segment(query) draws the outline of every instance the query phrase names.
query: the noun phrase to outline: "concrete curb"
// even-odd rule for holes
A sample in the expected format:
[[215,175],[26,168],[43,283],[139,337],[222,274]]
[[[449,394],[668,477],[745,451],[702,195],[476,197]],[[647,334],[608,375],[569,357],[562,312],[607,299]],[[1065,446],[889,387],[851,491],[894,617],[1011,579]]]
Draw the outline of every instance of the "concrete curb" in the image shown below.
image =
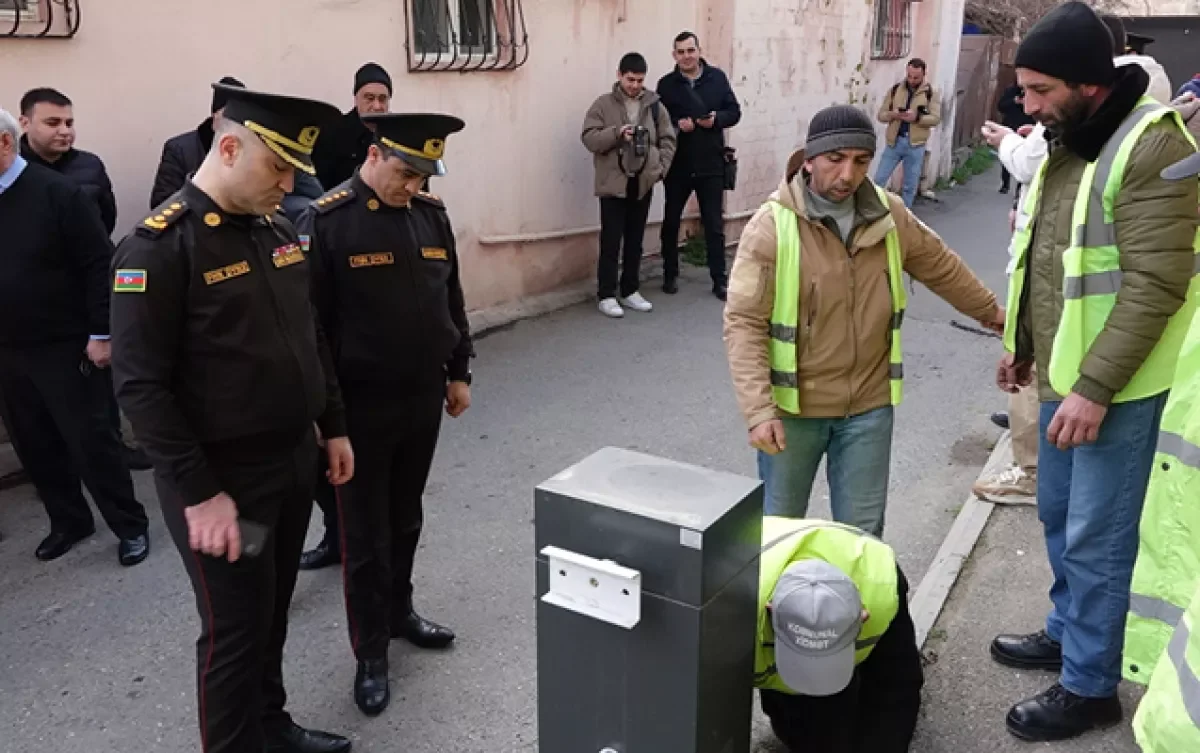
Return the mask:
[[[918,647],[922,647],[935,624],[965,564],[987,524],[995,505],[977,498],[972,491],[968,497],[930,566],[910,600],[909,606],[915,626]],[[1011,433],[1006,431],[1000,438],[981,472],[981,477],[1012,464]]]

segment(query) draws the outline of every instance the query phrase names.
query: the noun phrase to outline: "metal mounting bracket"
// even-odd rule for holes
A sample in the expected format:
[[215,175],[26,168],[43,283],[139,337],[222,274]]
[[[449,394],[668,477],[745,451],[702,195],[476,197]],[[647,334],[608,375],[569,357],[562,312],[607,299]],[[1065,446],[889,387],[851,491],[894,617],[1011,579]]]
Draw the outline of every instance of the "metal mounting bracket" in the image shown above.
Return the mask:
[[550,579],[549,591],[541,598],[543,602],[627,629],[635,627],[640,622],[641,592],[641,571],[622,566],[610,560],[601,560],[553,546],[545,546],[540,553],[548,559]]

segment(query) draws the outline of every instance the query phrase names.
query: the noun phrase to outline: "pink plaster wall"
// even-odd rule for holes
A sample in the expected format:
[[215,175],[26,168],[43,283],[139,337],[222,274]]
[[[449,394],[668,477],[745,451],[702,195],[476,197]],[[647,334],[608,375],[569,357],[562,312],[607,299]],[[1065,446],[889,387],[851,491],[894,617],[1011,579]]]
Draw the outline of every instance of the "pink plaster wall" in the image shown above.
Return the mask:
[[[592,194],[592,161],[578,139],[583,113],[594,98],[612,85],[619,56],[636,49],[649,59],[651,83],[671,68],[671,38],[684,27],[698,31],[709,60],[727,71],[745,110],[742,124],[730,133],[742,159],[741,185],[726,207],[732,215],[755,207],[777,183],[786,155],[802,140],[810,113],[831,102],[864,101],[873,110],[881,94],[902,72],[903,62],[868,62],[871,12],[865,0],[523,0],[532,51],[525,66],[512,72],[407,73],[404,0],[210,0],[199,6],[155,0],[83,0],[83,26],[72,40],[0,40],[0,106],[15,112],[21,93],[34,86],[55,86],[74,99],[80,147],[99,153],[107,163],[119,200],[118,236],[145,215],[152,178],[164,139],[193,127],[206,116],[211,95],[208,83],[233,74],[252,87],[326,99],[345,109],[351,105],[352,74],[361,63],[373,59],[390,70],[396,87],[394,110],[439,110],[464,117],[468,128],[448,141],[448,176],[435,180],[432,188],[448,202],[458,238],[469,305],[475,310],[552,290],[594,275],[598,205]],[[962,0],[923,0],[916,27],[944,28],[938,8],[957,3],[959,20]],[[661,189],[657,190],[650,221],[661,219]],[[657,250],[657,227],[647,232],[647,249]],[[919,37],[913,53],[925,55],[930,42]],[[531,235],[548,239],[525,242],[503,240]],[[930,61],[939,76],[945,62]]]

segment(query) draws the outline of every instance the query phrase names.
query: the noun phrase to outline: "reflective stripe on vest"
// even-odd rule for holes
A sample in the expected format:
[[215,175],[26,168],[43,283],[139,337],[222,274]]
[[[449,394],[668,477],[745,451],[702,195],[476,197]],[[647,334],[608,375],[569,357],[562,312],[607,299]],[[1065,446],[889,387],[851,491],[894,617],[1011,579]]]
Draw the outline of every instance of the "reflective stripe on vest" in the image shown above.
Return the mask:
[[1122,667],[1125,678],[1142,685],[1148,682],[1186,608],[1200,585],[1200,548],[1195,545],[1200,536],[1200,506],[1196,503],[1200,480],[1200,316],[1193,320],[1179,355],[1174,383],[1163,414],[1157,446],[1139,528],[1140,543],[1130,587],[1130,605],[1126,625]]
[[768,516],[763,519],[763,545],[760,560],[759,613],[754,682],[756,687],[795,694],[779,677],[774,663],[774,633],[766,608],[779,577],[792,562],[807,559],[821,559],[839,568],[854,581],[859,590],[863,606],[870,615],[855,643],[857,664],[866,659],[896,616],[899,606],[896,562],[892,549],[873,536],[854,527],[835,522],[811,519],[790,519]]
[[[781,410],[794,415],[800,415],[799,354],[799,314],[801,302],[801,243],[799,231],[799,219],[795,212],[776,201],[771,201],[777,236],[777,251],[775,275],[775,296],[769,331],[770,380],[774,402]],[[891,404],[897,405],[902,401],[903,367],[901,331],[906,305],[906,294],[903,283],[903,261],[897,232],[894,227],[887,233],[885,241],[888,265],[888,277],[892,308],[890,327],[889,379]],[[890,207],[886,191],[874,186],[885,207]]]
[[1188,656],[1200,657],[1200,641],[1194,640],[1192,620],[1200,614],[1199,603],[1194,603],[1187,616],[1181,619],[1166,648],[1164,658],[1155,669],[1146,694],[1139,705],[1133,724],[1138,743],[1145,753],[1177,753],[1200,750],[1200,665]]
[[[1102,330],[1115,303],[1123,279],[1114,223],[1114,209],[1131,152],[1146,129],[1163,118],[1171,118],[1184,134],[1188,134],[1178,113],[1145,96],[1106,143],[1096,161],[1085,166],[1073,207],[1071,243],[1063,255],[1063,312],[1054,339],[1047,376],[1054,391],[1063,396],[1071,391],[1080,375],[1079,369],[1091,345]],[[1171,318],[1158,343],[1128,384],[1114,396],[1113,402],[1127,402],[1160,394],[1170,387],[1178,352],[1195,309],[1200,291],[1200,256],[1193,266],[1194,274],[1184,306]],[[1017,233],[1016,259],[1010,280],[1004,341],[1007,349],[1015,353],[1015,339],[1023,288],[1027,279],[1028,253],[1034,230],[1033,222]],[[1048,162],[1044,160],[1027,194],[1025,209],[1036,219]],[[1200,233],[1192,248],[1200,255]]]

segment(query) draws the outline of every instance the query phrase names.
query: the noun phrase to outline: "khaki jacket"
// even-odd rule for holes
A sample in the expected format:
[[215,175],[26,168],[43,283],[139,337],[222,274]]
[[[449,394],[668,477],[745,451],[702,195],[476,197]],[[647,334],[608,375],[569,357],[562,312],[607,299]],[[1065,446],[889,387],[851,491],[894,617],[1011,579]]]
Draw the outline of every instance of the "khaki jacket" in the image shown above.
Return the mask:
[[927,143],[932,128],[941,124],[940,102],[936,97],[929,83],[922,84],[913,97],[910,106],[908,102],[908,90],[905,82],[902,81],[889,90],[888,95],[884,97],[877,115],[880,121],[888,124],[886,139],[889,146],[895,146],[902,121],[895,118],[898,111],[908,105],[911,110],[916,111],[923,106],[929,111],[909,126],[909,140],[912,146],[921,146]]
[[[586,148],[593,153],[595,170],[595,196],[625,198],[629,177],[638,175],[639,199],[644,198],[658,181],[666,175],[676,151],[676,136],[666,105],[653,106],[660,99],[654,91],[643,90],[636,120],[630,120],[626,107],[626,96],[615,83],[612,91],[597,98],[587,112],[583,125],[581,139]],[[619,133],[625,125],[641,126],[648,129],[646,154],[642,157],[635,156],[633,143],[624,141]]]
[[[884,237],[893,227],[897,228],[906,271],[967,316],[981,321],[996,313],[996,298],[932,230],[908,211],[899,197],[889,194],[889,207],[883,205],[869,180],[856,193],[857,214],[848,249],[837,233],[806,214],[802,150],[792,155],[785,178],[771,197],[798,213],[801,244],[800,331],[797,342],[801,413],[807,417],[843,417],[856,415],[890,404],[888,372],[892,308]],[[785,414],[774,403],[770,388],[769,327],[774,304],[777,237],[772,207],[768,201],[756,212],[742,233],[731,274],[724,317],[724,337],[736,396],[748,428]]]

